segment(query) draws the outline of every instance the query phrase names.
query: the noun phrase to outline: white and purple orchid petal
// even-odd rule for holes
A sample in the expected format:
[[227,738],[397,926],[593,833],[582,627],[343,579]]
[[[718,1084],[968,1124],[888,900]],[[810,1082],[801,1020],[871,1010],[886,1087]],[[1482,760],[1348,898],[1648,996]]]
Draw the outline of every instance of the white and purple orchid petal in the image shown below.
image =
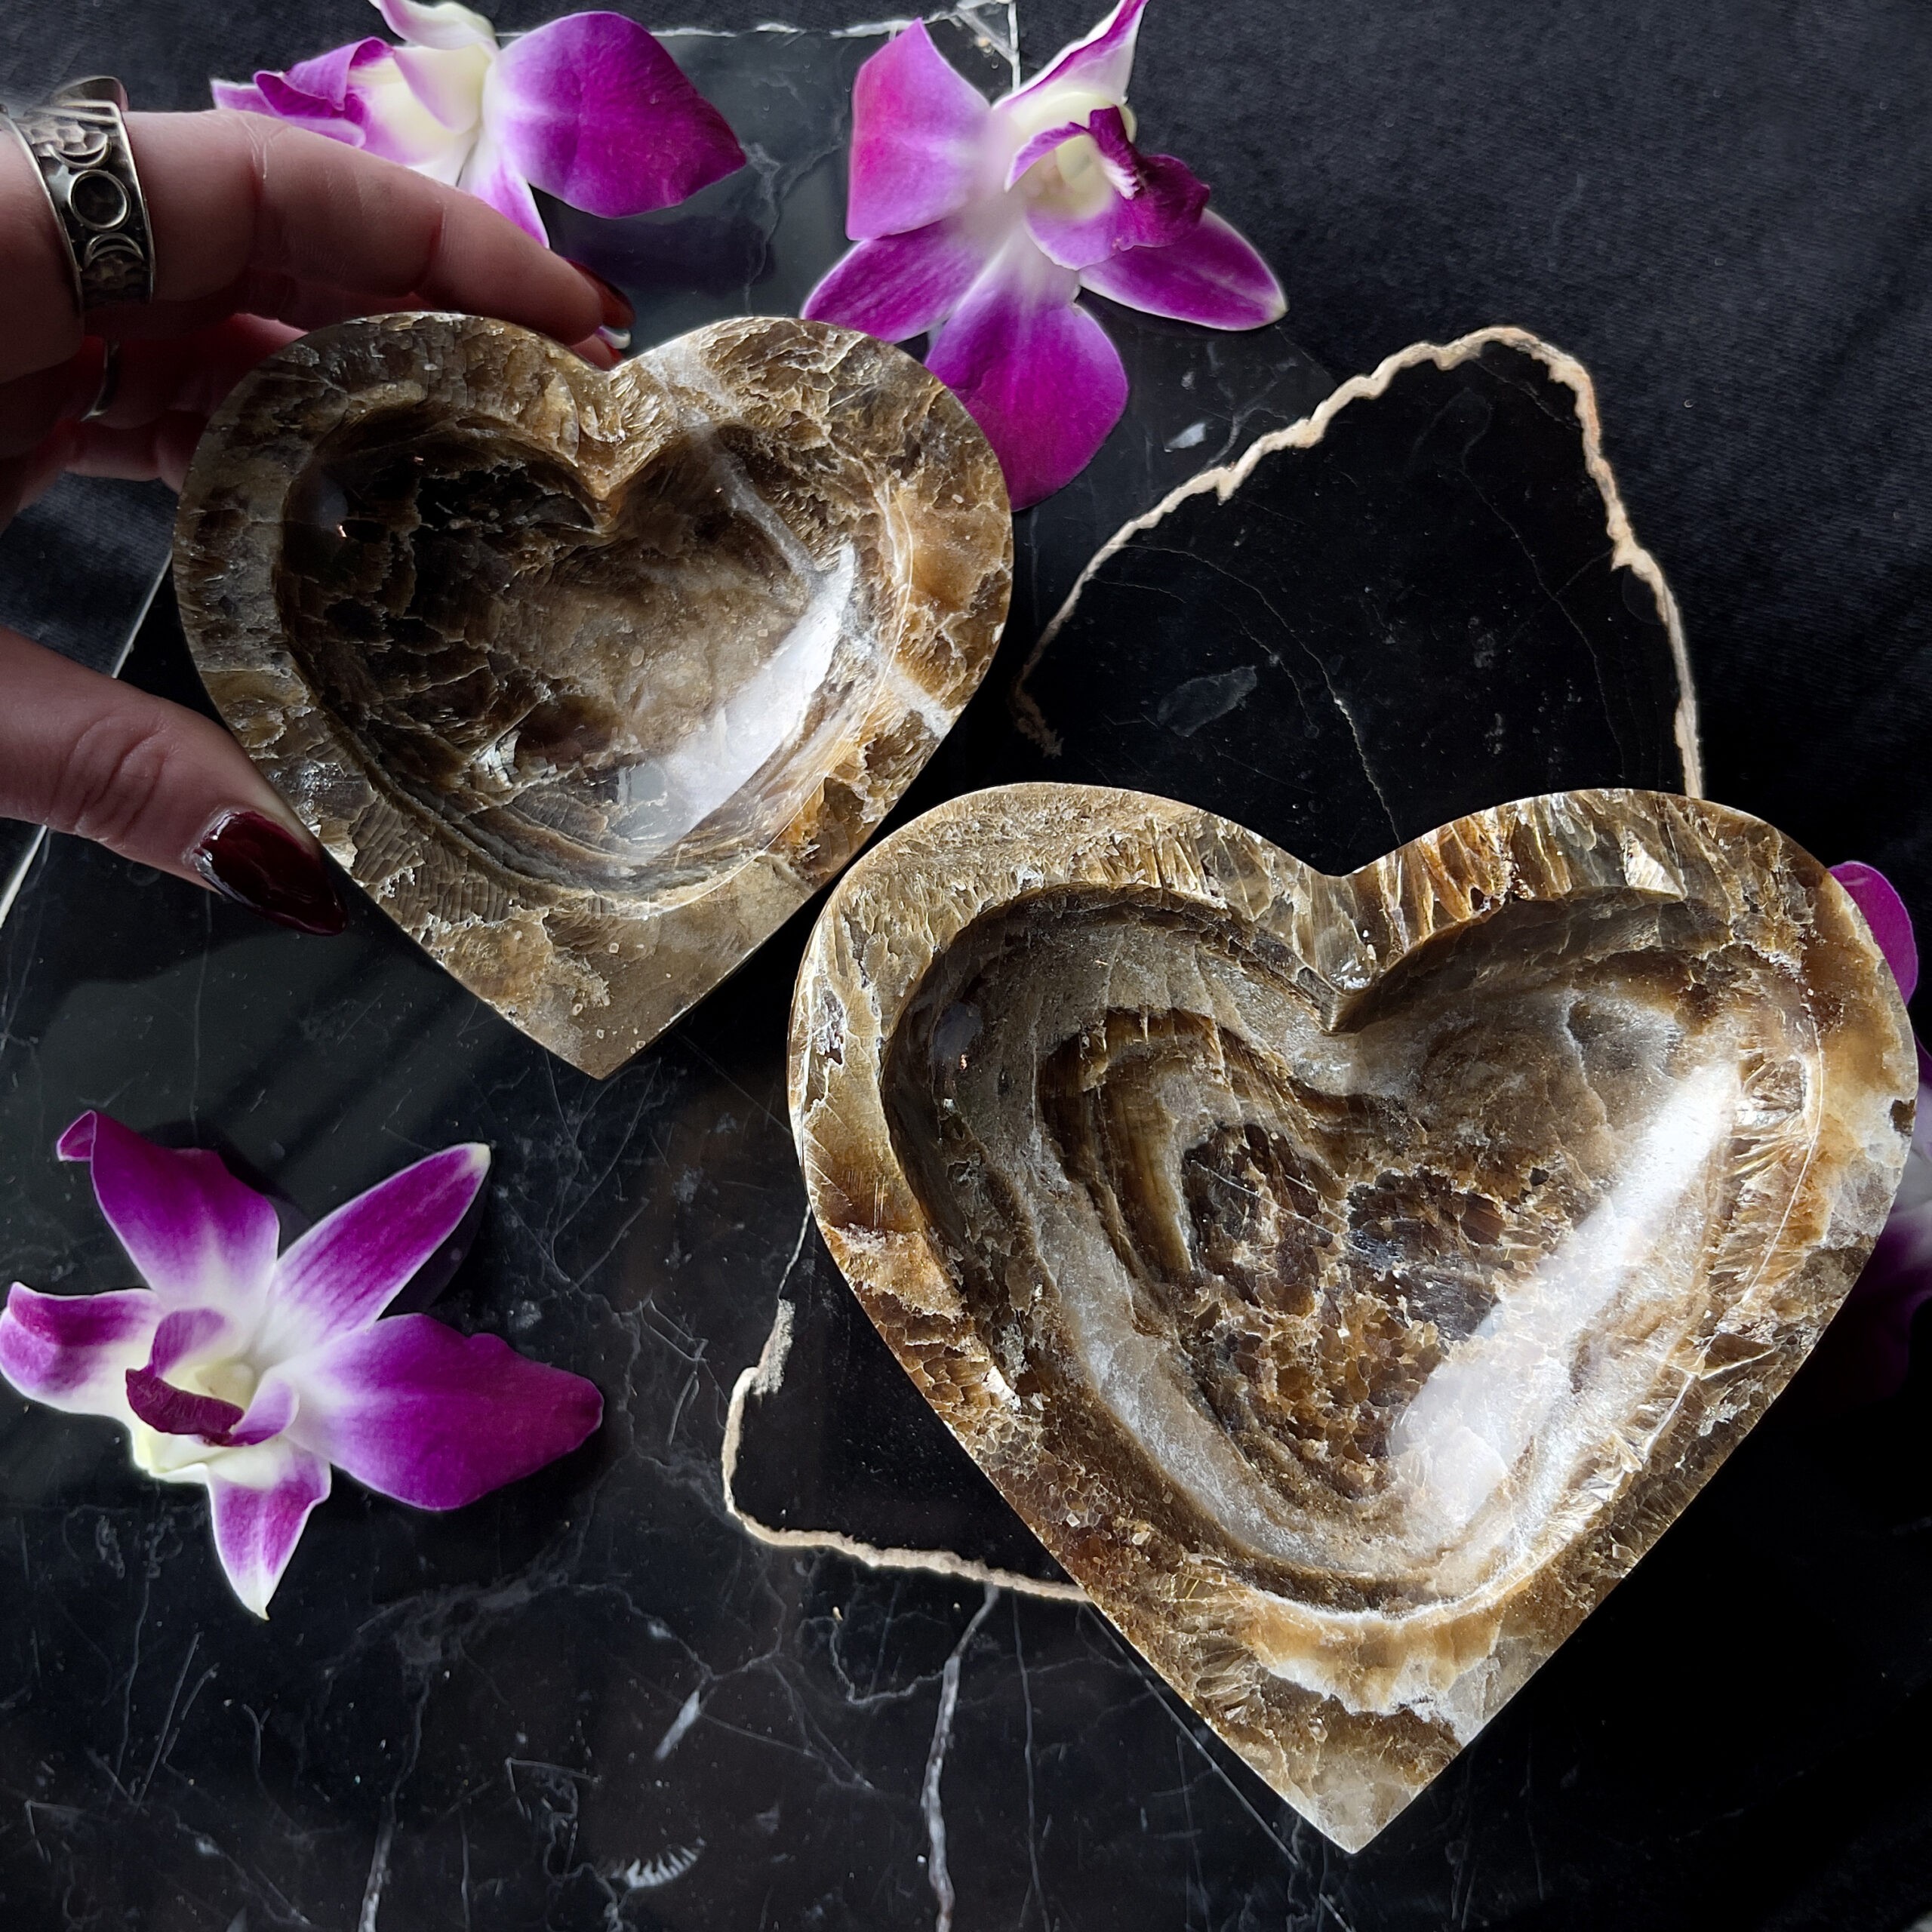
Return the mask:
[[1088,132],[1084,119],[1057,123],[1033,134],[1021,144],[1010,163],[1004,183],[1005,188],[1011,189],[1030,168],[1067,142]]
[[271,1203],[233,1177],[215,1152],[162,1149],[103,1113],[91,1112],[75,1120],[57,1144],[60,1158],[88,1161],[100,1208],[146,1283],[170,1306],[211,1306],[245,1318],[257,1306],[273,1272],[279,1228]]
[[986,266],[986,250],[950,223],[942,222],[906,235],[887,235],[861,242],[849,251],[811,293],[800,311],[804,318],[854,329],[888,341],[899,341],[930,331],[949,314]]
[[242,84],[215,80],[211,82],[211,94],[217,107],[235,111],[270,115],[273,112],[260,87],[254,83]]
[[490,1149],[481,1143],[464,1143],[420,1160],[337,1209],[304,1234],[284,1253],[276,1269],[269,1316],[259,1352],[263,1360],[276,1361],[321,1346],[345,1333],[367,1327],[459,1226],[488,1172]]
[[1257,251],[1230,225],[1209,211],[1186,235],[1161,248],[1134,248],[1089,265],[1079,272],[1082,285],[1121,304],[1148,312],[1224,330],[1250,329],[1278,320],[1287,306],[1280,285]]
[[180,1388],[149,1368],[142,1367],[126,1371],[125,1383],[128,1406],[141,1422],[163,1435],[196,1437],[217,1444],[227,1441],[229,1431],[244,1418],[245,1410],[234,1403]]
[[283,72],[262,71],[254,75],[254,87],[263,111],[279,119],[356,146],[364,146],[368,92],[373,76],[389,62],[392,50],[386,42],[373,37],[340,46]]
[[452,0],[372,0],[386,23],[401,39],[418,47],[446,51],[478,45],[494,50],[497,38],[491,21]]
[[361,71],[388,59],[392,51],[388,44],[373,36],[337,47],[281,72],[258,72],[255,81],[272,100],[281,97],[291,102],[306,101],[316,110],[353,114],[357,80]]
[[227,1433],[226,1441],[238,1447],[264,1443],[286,1430],[297,1413],[300,1401],[295,1389],[285,1376],[276,1371],[263,1379],[245,1412]]
[[266,112],[277,119],[359,148],[363,140],[360,101],[342,109],[333,109],[312,97],[285,86],[279,75],[266,72],[258,75],[257,84]]
[[166,1375],[184,1361],[233,1332],[233,1324],[220,1310],[209,1306],[174,1309],[165,1316],[156,1329],[146,1366],[155,1374]]
[[743,165],[746,156],[725,120],[685,77],[660,44],[635,22],[611,12],[568,14],[509,43],[491,67],[484,91],[485,126],[509,165],[528,183],[588,213],[608,218],[673,205]]
[[229,1475],[237,1463],[227,1460],[207,1475],[217,1551],[229,1583],[245,1607],[265,1618],[268,1604],[298,1542],[310,1512],[330,1494],[331,1474],[326,1460],[290,1444],[278,1443],[253,1452],[257,1458],[274,1458],[261,1482],[244,1482]]
[[[421,100],[393,59],[363,69],[357,82],[357,119],[365,150],[441,180],[451,180],[474,143],[474,124],[480,112],[481,82],[472,91],[469,127],[454,132]],[[425,60],[464,62],[468,55],[429,53],[422,57]]]
[[1210,192],[1183,162],[1170,155],[1143,155],[1128,141],[1119,110],[1107,108],[1093,115],[1087,136],[1062,145],[1052,165],[1061,177],[1046,192],[1029,195],[1025,219],[1029,233],[1042,252],[1064,267],[1081,269],[1132,248],[1163,247],[1181,239],[1199,223]]
[[1124,100],[1131,82],[1137,30],[1147,0],[1120,0],[1112,12],[1086,37],[1064,48],[1033,81],[1008,96],[1001,103],[1032,101],[1049,89],[1076,90],[1097,94],[1117,103]]
[[475,127],[481,116],[484,86],[494,55],[491,49],[478,46],[451,50],[404,47],[392,50],[395,68],[417,103],[446,132],[467,133]]
[[925,227],[962,207],[974,189],[990,107],[985,97],[938,53],[922,20],[916,20],[861,65],[855,79],[846,227],[850,237],[860,241]]
[[463,165],[455,183],[462,190],[488,205],[545,246],[548,246],[548,236],[528,181],[512,167],[485,128]]
[[285,1372],[301,1395],[292,1437],[379,1493],[427,1509],[453,1509],[528,1474],[577,1447],[599,1426],[603,1404],[595,1385],[571,1373],[525,1359],[494,1336],[466,1337],[425,1315],[392,1317],[290,1365]]
[[1854,899],[1895,977],[1903,998],[1909,1001],[1915,989],[1918,974],[1918,952],[1912,918],[1902,899],[1885,875],[1863,862],[1851,861],[1831,868],[1832,875]]
[[146,1360],[165,1308],[160,1298],[146,1289],[72,1296],[45,1295],[17,1283],[0,1315],[0,1374],[23,1396],[58,1410],[129,1419],[125,1376]]
[[1078,281],[1072,272],[1047,262],[1020,239],[979,280],[940,333],[925,360],[932,373],[952,389],[978,423],[1001,461],[1014,509],[1022,509],[1060,488],[1090,461],[1124,409],[1128,385],[1120,356],[1095,319],[1074,304]]

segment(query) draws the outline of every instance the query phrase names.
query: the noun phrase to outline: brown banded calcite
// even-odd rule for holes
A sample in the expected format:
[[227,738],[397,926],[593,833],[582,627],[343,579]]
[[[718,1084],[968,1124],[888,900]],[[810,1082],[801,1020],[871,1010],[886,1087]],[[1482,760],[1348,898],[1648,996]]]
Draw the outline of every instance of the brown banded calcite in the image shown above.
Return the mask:
[[1278,1792],[1339,1844],[1361,1847],[1438,1773],[1654,1543],[1788,1380],[1854,1280],[1891,1202],[1909,1138],[1916,1081],[1910,1033],[1894,981],[1850,898],[1813,858],[1764,823],[1697,799],[1628,790],[1558,793],[1463,817],[1346,878],[1320,875],[1234,823],[1164,799],[1115,790],[1040,784],[970,794],[925,815],[864,858],[839,884],[813,934],[793,1004],[790,1105],[813,1207],[832,1253],[906,1372],[1051,1551],[1145,1656]]
[[338,862],[461,982],[552,1051],[594,1075],[617,1067],[743,960],[856,852],[943,737],[990,662],[1011,589],[1011,524],[999,466],[980,432],[946,389],[901,351],[823,324],[761,318],[712,325],[602,374],[552,342],[506,324],[454,315],[410,314],[337,325],[293,343],[246,377],[211,422],[182,496],[175,575],[188,641],[216,707]]

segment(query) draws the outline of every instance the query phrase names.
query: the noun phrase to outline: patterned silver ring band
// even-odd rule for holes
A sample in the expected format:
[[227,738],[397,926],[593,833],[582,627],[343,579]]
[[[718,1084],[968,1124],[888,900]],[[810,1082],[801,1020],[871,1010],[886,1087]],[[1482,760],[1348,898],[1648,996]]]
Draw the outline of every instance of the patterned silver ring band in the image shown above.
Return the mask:
[[119,81],[100,76],[74,83],[60,91],[48,105],[2,116],[13,128],[38,171],[68,251],[77,306],[81,312],[110,303],[149,302],[153,294],[154,257],[148,214],[123,118],[128,97]]

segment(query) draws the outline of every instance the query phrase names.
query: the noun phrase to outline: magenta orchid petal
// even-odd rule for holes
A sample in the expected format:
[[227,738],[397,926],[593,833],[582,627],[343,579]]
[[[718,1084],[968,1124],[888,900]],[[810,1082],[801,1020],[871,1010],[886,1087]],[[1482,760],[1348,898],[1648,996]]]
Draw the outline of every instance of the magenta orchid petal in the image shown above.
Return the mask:
[[1034,164],[1051,153],[1066,142],[1088,132],[1085,122],[1075,121],[1052,126],[1031,137],[1018,148],[1008,168],[1004,186],[1011,189]]
[[180,1388],[149,1368],[128,1370],[125,1377],[127,1404],[140,1421],[160,1433],[173,1435],[195,1435],[218,1442],[226,1441],[229,1432],[243,1419],[245,1411],[235,1404]]
[[888,341],[900,341],[929,331],[951,312],[986,266],[986,250],[946,222],[924,229],[860,242],[839,261],[808,297],[801,312],[805,318],[849,328]]
[[476,195],[540,242],[546,241],[532,184],[597,215],[620,216],[669,205],[742,165],[745,156],[722,118],[694,89],[663,48],[635,22],[609,11],[571,14],[500,47],[489,20],[452,0],[374,0],[401,46],[373,38],[346,45],[281,72],[258,72],[251,85],[213,83],[217,103],[269,115],[347,143]]
[[464,191],[485,203],[547,247],[548,236],[528,183],[508,162],[487,134],[476,144],[459,177],[457,185]]
[[157,1146],[104,1114],[91,1112],[77,1118],[57,1143],[61,1158],[89,1161],[100,1208],[146,1282],[170,1305],[212,1305],[242,1312],[256,1305],[274,1268],[278,1229],[274,1208],[265,1198],[234,1178],[216,1154],[203,1149],[173,1150]]
[[266,72],[257,77],[257,87],[267,112],[277,119],[355,146],[362,146],[364,137],[359,102],[342,107],[331,106],[327,101],[291,86],[278,75]]
[[60,1411],[123,1417],[127,1414],[125,1374],[146,1362],[165,1307],[158,1297],[147,1290],[119,1291],[91,1295],[51,1296],[15,1284],[0,1315],[0,1373],[21,1395]]
[[1832,875],[1854,899],[1892,971],[1903,999],[1909,1001],[1915,989],[1918,974],[1918,951],[1912,918],[1902,899],[1885,875],[1863,862],[1850,861],[1830,868]]
[[175,1309],[165,1316],[157,1327],[145,1367],[158,1375],[165,1375],[185,1358],[232,1331],[232,1324],[219,1309],[209,1307]]
[[[1209,192],[1183,163],[1168,155],[1142,155],[1127,141],[1118,109],[1107,109],[1092,116],[1089,140],[1080,143],[1088,155],[1079,181],[1069,194],[1038,195],[1028,204],[1025,221],[1033,241],[1050,259],[1066,267],[1081,269],[1134,248],[1160,248],[1184,238],[1199,222]],[[1063,146],[1056,165],[1065,171],[1074,149]]]
[[1071,479],[1097,450],[1124,408],[1127,379],[1119,356],[1097,320],[1075,306],[1082,285],[1146,310],[1228,329],[1264,325],[1285,311],[1281,287],[1247,241],[1207,209],[1209,189],[1178,158],[1137,150],[1124,105],[1145,0],[1121,0],[1090,35],[1063,49],[1036,78],[986,109],[975,90],[945,63],[923,26],[909,28],[864,64],[854,87],[854,128],[847,229],[858,242],[811,293],[802,313],[895,340],[931,334],[927,366],[958,395],[1001,457],[1014,509],[1024,509]]
[[494,48],[495,31],[485,17],[451,0],[373,0],[385,23],[399,38],[418,47],[447,51],[478,45]]
[[992,110],[984,96],[940,55],[922,20],[916,20],[861,65],[855,80],[846,228],[852,239],[864,240],[928,226],[962,207],[974,190],[982,140]]
[[231,1586],[246,1608],[263,1617],[310,1513],[330,1493],[331,1475],[326,1460],[292,1445],[279,1444],[252,1453],[275,1458],[271,1478],[257,1485],[211,1473],[208,1482],[217,1555]]
[[592,12],[568,15],[509,42],[492,66],[484,92],[485,120],[507,165],[532,184],[589,213],[608,217],[630,215],[678,202],[743,165],[746,156],[724,119],[687,79],[667,51],[641,26],[619,14]]
[[1188,234],[1163,248],[1132,249],[1090,265],[1079,272],[1082,285],[1124,306],[1219,329],[1249,329],[1278,320],[1287,306],[1279,284],[1260,256],[1238,232],[1211,211]]
[[1120,356],[1095,318],[1072,303],[1073,276],[1049,265],[1014,274],[1004,260],[982,277],[943,328],[927,357],[928,367],[953,391],[979,425],[1000,460],[1014,509],[1024,509],[1061,488],[1091,460],[1124,408],[1128,385]]
[[330,1491],[330,1457],[375,1489],[428,1508],[454,1508],[579,1445],[601,1420],[601,1397],[583,1378],[525,1360],[494,1337],[466,1338],[420,1314],[379,1319],[395,1293],[458,1228],[488,1170],[488,1149],[459,1145],[416,1163],[325,1218],[275,1261],[274,1213],[208,1153],[177,1153],[155,1146],[102,1114],[78,1118],[58,1143],[63,1158],[90,1160],[103,1206],[156,1287],[60,1298],[15,1285],[0,1316],[0,1374],[31,1400],[118,1420],[128,1429],[135,1466],[160,1481],[203,1483],[210,1491],[220,1560],[242,1601],[263,1614],[311,1510]]
[[1029,100],[1050,87],[1060,86],[1121,101],[1125,97],[1131,80],[1138,28],[1147,0],[1120,0],[1111,14],[1085,38],[1063,48],[1035,79],[1005,98],[1001,106]]
[[235,1446],[248,1446],[268,1441],[287,1430],[298,1408],[298,1399],[294,1386],[278,1371],[264,1378],[245,1413],[227,1433],[226,1442]]
[[603,1404],[594,1384],[567,1372],[524,1359],[494,1336],[466,1337],[424,1315],[391,1317],[358,1334],[346,1335],[288,1369],[302,1397],[294,1437],[377,1492],[429,1509],[455,1508],[536,1470],[578,1446],[598,1426]]
[[355,116],[355,80],[358,71],[384,60],[392,51],[386,42],[372,36],[338,47],[279,72],[258,72],[256,83],[272,100],[280,97],[299,97],[312,103],[315,108]]
[[489,1149],[478,1143],[454,1146],[416,1162],[334,1211],[290,1246],[277,1266],[270,1331],[278,1350],[291,1353],[319,1346],[349,1331],[366,1327],[460,1225],[488,1171]]
[[234,111],[272,115],[274,112],[259,86],[252,82],[245,84],[215,80],[210,82],[212,94],[217,107]]

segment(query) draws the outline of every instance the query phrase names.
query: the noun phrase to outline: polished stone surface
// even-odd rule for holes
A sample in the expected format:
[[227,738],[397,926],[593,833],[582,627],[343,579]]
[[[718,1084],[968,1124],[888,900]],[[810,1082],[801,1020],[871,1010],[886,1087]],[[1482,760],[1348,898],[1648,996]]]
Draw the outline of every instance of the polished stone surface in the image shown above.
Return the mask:
[[852,857],[927,760],[986,672],[1008,605],[1013,537],[997,460],[952,394],[903,352],[848,331],[783,318],[715,322],[602,374],[546,339],[502,323],[455,316],[398,315],[318,330],[251,371],[209,424],[183,491],[176,540],[176,588],[202,676],[223,719],[339,863],[464,986],[573,1064],[601,1075],[620,1066],[737,965]]
[[[1446,346],[1420,345],[1309,405],[1304,422],[1263,433],[1235,460],[1168,485],[1106,543],[1069,605],[1042,607],[1042,630],[1014,629],[992,675],[906,802],[915,808],[993,782],[1076,780],[1132,786],[1215,810],[1330,871],[1348,870],[1457,815],[1552,789],[1598,783],[1681,786],[1697,770],[1694,707],[1673,603],[1659,568],[1633,534],[1603,454],[1596,398],[1587,373],[1559,350],[1514,330],[1491,330]],[[888,1559],[903,1547],[904,1515],[867,1472],[889,1466],[907,1432],[898,1373],[829,1271],[804,1273],[786,1302],[792,1343],[785,1374],[745,1392],[734,1475],[748,1521],[792,1535],[812,1530]],[[1016,1584],[1060,1572],[1017,1560],[1012,1513],[958,1473],[944,1553]],[[863,1452],[835,1462],[799,1454],[817,1408],[831,1404],[886,1418]],[[1023,537],[1019,598],[1029,576]]]
[[[110,1426],[0,1405],[0,1915],[29,1932],[122,1923],[168,1932],[374,1926],[377,1932],[599,1932],[628,1927],[931,1929],[937,1825],[955,1925],[1091,1932],[1144,1925],[1432,1932],[1454,1924],[1570,1932],[1774,1922],[1823,1932],[1888,1932],[1868,1908],[1770,1920],[1771,1905],[1884,1864],[1932,1790],[1913,1745],[1932,1704],[1930,1390],[1823,1426],[1774,1409],[1641,1564],[1450,1768],[1368,1851],[1350,1859],[1301,1823],[1092,1611],[931,1571],[881,1571],[821,1548],[761,1546],[728,1512],[718,1467],[734,1386],[765,1350],[775,1304],[799,1309],[765,1470],[866,1480],[894,1503],[891,1540],[971,1528],[970,1481],[1020,1527],[879,1343],[812,1229],[784,1110],[784,1015],[807,915],[612,1080],[578,1075],[477,1004],[360,897],[343,940],[307,941],[69,839],[54,840],[0,934],[0,1254],[9,1272],[50,1288],[115,1286],[128,1275],[77,1171],[52,1159],[51,1140],[79,1106],[100,1103],[162,1138],[215,1145],[310,1217],[420,1152],[474,1134],[496,1149],[482,1227],[438,1312],[593,1377],[612,1400],[612,1421],[571,1463],[455,1516],[428,1518],[343,1486],[312,1525],[266,1626],[238,1616],[213,1558],[201,1503],[138,1478]],[[192,699],[193,674],[165,598],[129,666],[136,682]],[[813,1309],[836,1291],[906,1407],[878,1400],[863,1358],[823,1358]]]
[[1674,1520],[1801,1363],[1859,1273],[1898,1187],[1918,1087],[1912,1035],[1887,966],[1847,894],[1817,863],[1768,826],[1720,807],[1654,792],[1564,792],[1460,820],[1342,879],[1321,875],[1226,820],[1137,792],[1042,785],[971,793],[919,819],[866,857],[834,891],[809,945],[792,1008],[791,1112],[814,1213],[833,1254],[908,1375],[1088,1594],[1276,1789],[1345,1849],[1364,1847],[1469,1743]]
[[[475,1134],[494,1143],[496,1177],[477,1244],[439,1312],[631,1391],[605,1437],[556,1472],[458,1516],[429,1520],[342,1488],[315,1523],[267,1627],[237,1628],[197,1505],[134,1478],[110,1429],[0,1406],[0,1917],[31,1932],[126,1924],[149,1931],[609,1932],[609,1927],[901,1928],[971,1928],[1428,1932],[1457,1924],[1528,1932],[1709,1932],[1713,1925],[1892,1932],[1909,1916],[1915,1830],[1932,1804],[1922,1735],[1932,1712],[1932,1389],[1823,1428],[1777,1407],[1626,1583],[1369,1852],[1349,1858],[1300,1822],[1091,1611],[923,1570],[883,1571],[808,1545],[763,1549],[726,1512],[718,1463],[734,1386],[769,1350],[774,1306],[796,1309],[783,1383],[747,1402],[738,1500],[856,1528],[872,1540],[1048,1560],[885,1352],[811,1227],[784,1116],[783,1018],[807,915],[610,1081],[584,1078],[477,1005],[366,903],[343,940],[306,943],[68,840],[52,841],[0,937],[0,1263],[46,1286],[107,1287],[127,1278],[84,1186],[49,1147],[75,1108],[97,1102],[164,1136],[218,1144],[311,1214],[427,1147]],[[1327,386],[1283,329],[1220,339],[1100,308],[1139,385],[1102,462],[1018,528],[1014,613],[995,670],[900,811],[999,776],[1054,775],[1006,704],[1032,639],[1097,543],[1192,472],[1312,407]],[[632,291],[682,306],[645,343],[744,309],[780,312],[839,250],[835,128],[851,72],[877,35],[671,36],[680,60],[737,73],[731,118],[774,162],[749,298],[607,224],[560,239],[632,248]],[[259,42],[218,59],[198,49],[238,16],[167,23],[183,88],[294,52],[285,21],[244,8]],[[134,680],[192,701],[196,687],[165,597],[129,667]],[[1056,724],[1096,760],[1134,719],[1097,704]],[[1204,775],[1236,711],[1174,740]],[[365,32],[362,0],[346,0],[319,40]],[[1654,524],[1644,534],[1676,566],[1696,539]],[[1457,811],[1509,795],[1510,773],[1491,771]],[[1143,783],[1143,737],[1106,779]],[[1350,864],[1388,843],[1373,823]]]
[[[1587,371],[1563,352],[1516,329],[1496,328],[1444,345],[1420,344],[1344,385],[1302,423],[1260,438],[1231,463],[1191,480],[1104,549],[1042,635],[1013,694],[1017,722],[1043,754],[1033,777],[1134,785],[1219,810],[1329,869],[1343,869],[1482,802],[1586,784],[1700,789],[1695,701],[1681,626],[1660,565],[1635,538],[1604,454],[1596,398]],[[1112,731],[1097,746],[1081,721],[1097,700]]]

